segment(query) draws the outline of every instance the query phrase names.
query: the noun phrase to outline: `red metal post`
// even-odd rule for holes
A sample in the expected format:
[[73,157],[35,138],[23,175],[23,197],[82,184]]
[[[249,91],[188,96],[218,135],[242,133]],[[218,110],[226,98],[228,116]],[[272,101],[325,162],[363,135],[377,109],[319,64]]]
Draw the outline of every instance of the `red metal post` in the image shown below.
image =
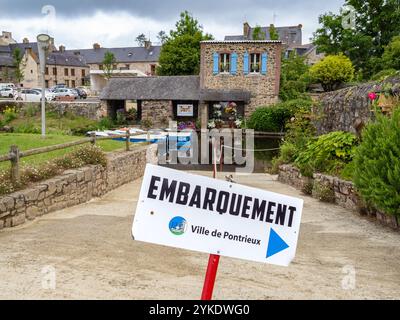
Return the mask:
[[[202,295],[201,300],[205,301],[209,301],[212,300],[213,292],[217,273],[219,264],[220,256],[211,254],[209,257],[209,260],[204,283]],[[214,143],[214,160],[215,158],[214,164],[213,177],[216,178],[217,169],[216,152],[216,148]]]
[[220,256],[218,255],[210,255],[206,274],[201,300],[205,301],[209,301],[212,300],[213,291],[217,274]]

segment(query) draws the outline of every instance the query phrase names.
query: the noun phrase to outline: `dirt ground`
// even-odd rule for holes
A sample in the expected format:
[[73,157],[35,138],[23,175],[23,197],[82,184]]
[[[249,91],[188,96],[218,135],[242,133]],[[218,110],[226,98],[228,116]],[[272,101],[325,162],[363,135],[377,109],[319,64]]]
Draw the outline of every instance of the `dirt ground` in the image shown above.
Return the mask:
[[[200,297],[208,255],[136,242],[131,239],[131,226],[141,181],[136,181],[89,203],[48,215],[16,229],[0,231],[0,299],[196,299]],[[214,298],[220,299],[400,299],[400,234],[375,224],[349,211],[333,205],[323,204],[311,198],[303,196],[294,189],[275,181],[274,177],[262,174],[255,174],[250,176],[237,177],[237,182],[267,190],[304,198],[305,204],[298,249],[296,258],[289,268],[277,267],[222,257],[218,275]]]

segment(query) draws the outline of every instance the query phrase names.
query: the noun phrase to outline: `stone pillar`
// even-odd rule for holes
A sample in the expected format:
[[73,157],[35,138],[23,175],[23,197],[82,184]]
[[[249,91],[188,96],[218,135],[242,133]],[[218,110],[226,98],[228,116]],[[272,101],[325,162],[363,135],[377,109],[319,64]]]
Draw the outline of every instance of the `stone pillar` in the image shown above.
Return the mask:
[[207,129],[208,125],[208,120],[209,122],[208,115],[208,105],[206,102],[202,101],[200,101],[199,104],[199,116],[201,124],[201,129]]

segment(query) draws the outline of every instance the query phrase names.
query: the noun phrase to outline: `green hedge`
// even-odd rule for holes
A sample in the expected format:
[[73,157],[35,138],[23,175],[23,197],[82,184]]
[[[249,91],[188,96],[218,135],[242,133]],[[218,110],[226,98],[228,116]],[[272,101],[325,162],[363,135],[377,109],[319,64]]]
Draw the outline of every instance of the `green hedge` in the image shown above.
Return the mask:
[[248,127],[256,131],[267,132],[280,132],[285,131],[286,124],[296,113],[299,109],[304,108],[310,109],[312,105],[312,101],[309,99],[296,99],[276,104],[271,106],[258,108],[251,116],[248,122]]
[[377,121],[368,125],[363,131],[362,142],[355,154],[354,163],[354,182],[357,188],[366,202],[378,209],[382,210],[386,213],[400,216],[400,107],[398,107],[391,118],[380,115],[377,116]]

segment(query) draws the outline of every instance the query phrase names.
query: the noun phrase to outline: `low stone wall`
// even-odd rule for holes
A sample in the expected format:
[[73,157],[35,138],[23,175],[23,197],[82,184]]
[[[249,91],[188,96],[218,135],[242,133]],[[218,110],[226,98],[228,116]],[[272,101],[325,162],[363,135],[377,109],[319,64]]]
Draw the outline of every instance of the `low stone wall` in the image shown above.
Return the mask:
[[[55,112],[62,115],[69,113],[79,116],[85,117],[92,120],[100,120],[102,116],[106,116],[107,112],[103,105],[99,102],[89,102],[82,100],[78,101],[68,102],[52,102],[46,103],[46,112]],[[40,103],[8,101],[0,101],[0,113],[7,107],[15,107],[21,111],[29,106],[34,106],[40,110]]]
[[148,162],[155,164],[157,163],[157,145],[141,147],[129,152],[112,153],[108,155],[108,164],[106,168],[99,166],[90,166],[74,170],[67,171],[62,175],[40,183],[29,188],[6,196],[0,197],[0,229],[18,226],[24,223],[28,220],[33,220],[37,217],[62,209],[84,203],[95,197],[99,197],[116,188],[139,178],[143,175],[146,164]]
[[366,215],[376,220],[382,224],[400,231],[400,219],[376,210],[367,209],[357,191],[353,183],[348,181],[342,180],[336,177],[320,174],[314,174],[313,178],[303,177],[300,170],[293,166],[289,165],[283,165],[279,167],[279,174],[278,181],[288,184],[300,190],[304,191],[307,185],[318,183],[327,186],[334,191],[334,200],[335,204],[350,210],[356,211],[360,214],[365,216]]

